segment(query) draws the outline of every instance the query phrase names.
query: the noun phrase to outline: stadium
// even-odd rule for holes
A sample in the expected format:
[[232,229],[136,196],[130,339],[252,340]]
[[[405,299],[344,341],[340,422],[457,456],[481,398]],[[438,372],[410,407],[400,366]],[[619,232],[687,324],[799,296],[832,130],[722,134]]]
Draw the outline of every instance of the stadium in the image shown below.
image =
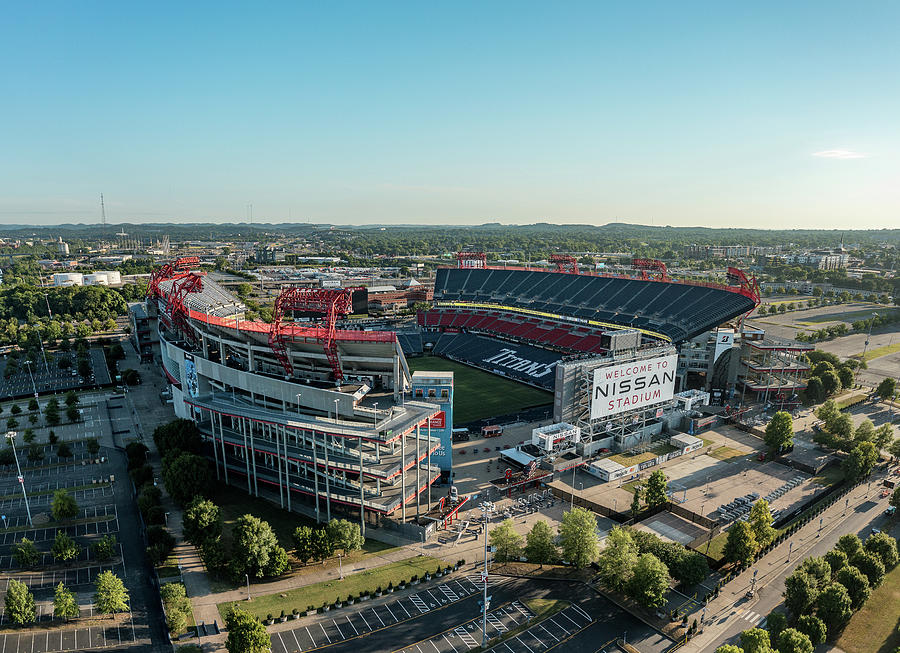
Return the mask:
[[[182,259],[159,269],[151,280],[147,305],[135,307],[135,316],[152,323],[158,338],[158,357],[171,386],[175,414],[195,421],[206,439],[208,455],[220,480],[277,501],[281,506],[327,520],[334,514],[355,515],[362,525],[392,528],[419,540],[421,519],[432,506],[432,485],[452,480],[453,372],[412,370],[406,358],[429,353],[555,393],[555,415],[579,423],[589,445],[600,422],[584,402],[591,370],[616,363],[674,354],[674,346],[751,311],[759,301],[758,290],[739,270],[729,269],[731,286],[673,281],[659,261],[635,261],[635,276],[582,274],[570,257],[557,257],[555,271],[487,266],[483,254],[460,253],[458,267],[437,269],[432,306],[418,314],[415,325],[395,331],[365,330],[342,318],[355,311],[360,289],[285,288],[275,302],[274,323],[247,320],[243,303],[196,268],[197,259]],[[627,410],[619,418],[623,426],[637,421]]]

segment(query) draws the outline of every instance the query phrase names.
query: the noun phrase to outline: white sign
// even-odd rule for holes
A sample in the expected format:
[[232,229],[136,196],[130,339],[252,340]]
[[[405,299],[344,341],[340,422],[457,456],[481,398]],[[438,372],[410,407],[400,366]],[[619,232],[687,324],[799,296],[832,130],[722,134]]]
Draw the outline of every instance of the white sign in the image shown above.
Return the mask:
[[714,353],[714,362],[718,360],[721,354],[730,349],[731,349],[734,343],[735,334],[734,329],[717,329],[716,342]]
[[677,367],[677,353],[645,360],[634,361],[595,369],[594,373],[591,406],[591,419],[605,418],[625,411],[652,405],[671,400],[674,396],[675,378]]

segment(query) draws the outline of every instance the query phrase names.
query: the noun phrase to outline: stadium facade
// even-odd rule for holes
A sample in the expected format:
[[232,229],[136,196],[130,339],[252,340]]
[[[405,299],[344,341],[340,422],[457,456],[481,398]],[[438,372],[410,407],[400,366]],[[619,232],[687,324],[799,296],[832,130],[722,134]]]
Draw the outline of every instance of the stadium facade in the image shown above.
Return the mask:
[[[336,328],[335,320],[350,309],[349,290],[284,291],[276,304],[275,324],[245,319],[245,305],[206,274],[191,271],[197,260],[186,259],[163,267],[151,279],[148,302],[133,309],[156,320],[159,361],[170,384],[175,415],[195,421],[203,435],[207,454],[220,480],[276,502],[283,507],[327,521],[336,515],[359,520],[362,525],[399,527],[426,512],[432,501],[432,484],[450,478],[452,411],[441,405],[452,399],[452,376],[422,377],[421,399],[408,395],[412,378],[395,334]],[[317,326],[290,320],[291,313],[324,317]]]

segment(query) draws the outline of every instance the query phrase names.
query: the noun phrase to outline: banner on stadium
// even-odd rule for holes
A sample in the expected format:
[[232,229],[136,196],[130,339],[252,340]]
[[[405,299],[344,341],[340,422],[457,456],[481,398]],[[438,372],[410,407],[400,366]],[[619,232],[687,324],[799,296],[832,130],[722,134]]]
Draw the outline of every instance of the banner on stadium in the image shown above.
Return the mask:
[[677,353],[644,360],[638,360],[594,369],[591,405],[591,419],[602,419],[626,411],[653,405],[671,400],[674,396],[675,380],[677,368]]
[[430,427],[433,429],[441,429],[445,428],[446,422],[446,415],[445,411],[440,411],[430,419]]

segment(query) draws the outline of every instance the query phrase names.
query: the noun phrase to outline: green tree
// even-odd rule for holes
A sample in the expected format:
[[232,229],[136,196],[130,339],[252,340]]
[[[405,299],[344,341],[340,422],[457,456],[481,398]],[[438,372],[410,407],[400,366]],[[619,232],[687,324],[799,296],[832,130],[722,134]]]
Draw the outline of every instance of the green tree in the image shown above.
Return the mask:
[[14,579],[10,579],[7,588],[5,603],[5,612],[7,619],[18,625],[22,625],[29,624],[35,621],[35,602],[32,594],[25,583]]
[[866,476],[869,474],[877,461],[877,454],[874,444],[870,442],[861,442],[855,446],[843,463],[844,470],[847,477],[852,480],[857,480]]
[[55,618],[63,618],[66,622],[70,618],[78,617],[80,613],[78,602],[76,597],[61,581],[55,589],[53,605],[55,609],[53,613]]
[[495,548],[495,559],[499,562],[504,562],[518,559],[521,554],[522,538],[514,529],[514,524],[512,519],[506,519],[491,531],[489,538],[491,546]]
[[760,628],[752,628],[742,632],[740,636],[741,647],[745,653],[774,653],[770,641],[769,633],[765,630]]
[[631,506],[632,517],[637,517],[641,510],[642,500],[642,487],[638,485],[633,487],[633,498]]
[[166,621],[169,632],[178,635],[183,633],[187,630],[188,618],[191,612],[191,604],[189,599],[186,595],[186,591],[184,585],[180,583],[167,583],[160,586],[160,595],[165,609]]
[[246,573],[253,577],[262,578],[269,563],[269,557],[279,548],[277,537],[268,523],[250,514],[245,514],[238,519],[235,525],[233,550],[235,562],[239,561],[242,566],[241,573]]
[[184,505],[191,501],[197,496],[207,496],[211,490],[212,481],[208,461],[201,456],[185,452],[172,452],[164,457],[162,477],[169,495],[180,505]]
[[765,434],[765,444],[772,450],[777,452],[789,447],[793,444],[793,427],[791,414],[785,411],[777,411],[766,427]]
[[65,396],[65,404],[69,407],[78,405],[80,403],[80,399],[77,393],[73,390],[69,390]]
[[832,583],[822,592],[817,601],[817,615],[825,624],[829,639],[835,639],[848,622],[852,615],[851,600],[846,588],[838,583]]
[[12,555],[18,565],[24,568],[34,568],[39,562],[41,557],[34,543],[30,539],[23,537],[20,541],[13,544],[12,549]]
[[296,527],[292,535],[295,555],[301,563],[305,565],[309,559],[313,558],[313,530],[310,526],[301,526]]
[[96,456],[100,450],[100,446],[99,442],[97,438],[88,438],[86,442],[86,448],[88,452],[91,456]]
[[669,587],[669,575],[668,568],[654,555],[648,553],[640,555],[634,567],[632,576],[626,587],[627,594],[642,606],[652,608],[660,607],[666,604],[666,597]]
[[220,537],[222,530],[222,522],[219,507],[211,501],[200,496],[195,496],[183,513],[183,530],[185,538],[192,543],[198,546],[208,539]]
[[75,406],[71,406],[66,409],[66,416],[69,422],[75,423],[80,421],[80,414],[79,409]]
[[101,538],[92,544],[92,550],[94,555],[97,560],[102,562],[111,559],[116,553],[117,538],[113,535],[106,535]]
[[761,499],[752,506],[748,519],[752,531],[758,547],[763,548],[774,542],[776,532],[772,525],[774,521],[770,511],[768,501]]
[[879,557],[886,570],[891,570],[898,562],[898,550],[896,540],[885,532],[869,535],[864,545],[865,550]]
[[322,563],[334,554],[334,550],[332,540],[328,535],[324,528],[320,528],[313,531],[312,544],[313,559]]
[[871,587],[878,587],[884,579],[885,572],[885,568],[879,556],[864,550],[850,558],[850,564],[864,574],[868,580]]
[[877,451],[887,449],[890,445],[893,438],[893,429],[892,425],[888,423],[884,423],[875,430],[873,441]]
[[817,617],[813,615],[801,615],[797,621],[796,628],[801,632],[807,635],[813,646],[825,643],[827,635],[827,630],[825,624]]
[[834,394],[842,389],[840,378],[836,372],[832,370],[825,373],[818,377],[821,379],[824,391],[828,395]]
[[726,644],[719,647],[715,650],[715,653],[744,653],[743,649],[737,646],[729,644]]
[[848,564],[848,560],[847,555],[842,551],[837,549],[833,549],[825,554],[824,558],[830,567],[833,575]]
[[358,523],[348,521],[344,519],[332,519],[326,527],[329,535],[332,539],[335,549],[340,549],[346,554],[362,549],[365,539],[361,534],[360,527]]
[[93,598],[96,611],[102,614],[110,614],[128,611],[130,601],[129,592],[120,578],[111,571],[105,571],[97,575],[95,583],[95,592]]
[[617,591],[622,590],[630,580],[639,555],[639,551],[632,538],[630,532],[621,527],[614,527],[609,533],[603,550],[600,554],[598,562],[599,570],[599,577],[603,585],[612,590]]
[[845,440],[851,439],[854,427],[852,419],[850,415],[842,413],[836,417],[828,428],[829,432],[838,437]]
[[646,503],[649,508],[663,505],[668,501],[667,492],[668,488],[667,483],[667,479],[662,470],[656,470],[650,475],[645,486],[646,494]]
[[559,529],[559,537],[563,558],[579,568],[583,568],[597,559],[598,546],[597,531],[597,523],[593,513],[583,508],[578,507],[564,513]]
[[882,380],[877,387],[875,392],[879,398],[886,401],[892,398],[897,391],[897,381],[893,378],[889,377]]
[[842,366],[836,370],[836,371],[842,387],[847,388],[852,386],[854,381],[854,375],[853,371],[850,367],[846,366]]
[[844,553],[848,559],[852,559],[855,555],[863,550],[863,545],[859,537],[855,534],[850,533],[841,536],[834,548]]
[[900,458],[900,437],[892,442],[889,446],[889,453],[895,458]]
[[831,568],[828,562],[822,557],[809,557],[803,561],[799,568],[810,576],[815,583],[818,589],[822,589],[830,583],[831,579]]
[[816,581],[808,574],[802,570],[798,569],[785,579],[785,590],[783,595],[785,600],[785,606],[795,618],[807,613],[816,602],[819,591]]
[[865,418],[856,428],[854,434],[854,440],[858,442],[873,442],[875,437],[875,427],[871,420]]
[[69,492],[64,490],[55,490],[51,507],[51,514],[53,518],[58,521],[62,520],[73,519],[78,516],[79,510],[78,504]]
[[867,577],[855,567],[848,566],[841,569],[835,576],[835,581],[845,587],[851,600],[851,608],[856,611],[868,600],[870,593],[870,586]]
[[82,548],[76,544],[74,540],[62,531],[57,531],[53,544],[51,548],[51,552],[55,560],[68,564],[77,559]]
[[766,627],[768,630],[770,635],[770,639],[777,641],[779,635],[787,626],[787,617],[783,612],[777,611],[771,611],[767,617],[766,622]]
[[819,404],[825,397],[824,385],[819,377],[811,376],[807,381],[807,386],[804,392],[805,397],[804,401],[808,404]]
[[526,537],[526,544],[523,552],[530,563],[538,563],[542,568],[543,564],[553,562],[557,556],[557,551],[552,530],[548,524],[544,520],[539,520],[533,526]]
[[754,534],[749,524],[745,522],[737,521],[729,528],[726,543],[723,552],[724,558],[730,562],[735,562],[743,564],[749,564],[758,549]]
[[228,633],[225,644],[227,650],[231,653],[269,653],[272,644],[268,634],[262,623],[250,613],[235,606],[225,617],[226,629]]
[[777,649],[780,653],[813,653],[813,645],[808,636],[799,630],[792,628],[787,628],[781,632],[778,642]]

